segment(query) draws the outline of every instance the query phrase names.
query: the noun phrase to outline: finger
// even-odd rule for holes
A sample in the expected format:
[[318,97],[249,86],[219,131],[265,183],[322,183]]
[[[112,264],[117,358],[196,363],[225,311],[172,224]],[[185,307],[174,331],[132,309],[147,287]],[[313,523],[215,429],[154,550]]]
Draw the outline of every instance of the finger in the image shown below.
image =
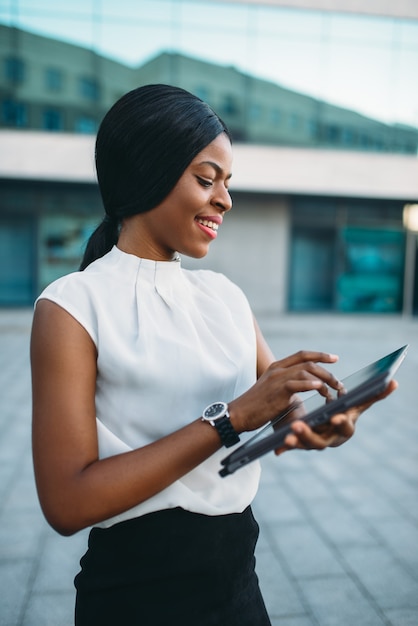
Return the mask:
[[[323,381],[323,383],[334,389],[339,393],[343,392],[344,387],[343,382],[338,379],[328,370],[317,364],[313,362],[308,362],[305,366],[306,371],[310,374]],[[327,395],[325,392],[323,395]],[[327,388],[325,386],[324,390]],[[330,395],[330,399],[332,399]],[[328,394],[329,396],[329,389]]]
[[329,387],[322,381],[314,377],[310,378],[303,377],[303,378],[295,380],[289,380],[284,383],[284,387],[287,392],[292,395],[304,392],[311,391],[316,391],[322,395],[327,398],[330,394]]
[[329,438],[316,433],[304,422],[300,421],[295,421],[291,426],[293,432],[288,435],[285,439],[285,446],[289,449],[316,449],[321,450],[325,448],[329,445]]
[[338,414],[332,417],[330,421],[330,425],[334,428],[335,434],[345,438],[350,438],[354,434],[355,428],[355,420],[351,419],[351,415],[348,413],[346,414]]
[[328,428],[318,433],[314,431],[304,422],[295,422],[292,426],[293,433],[287,436],[285,440],[285,444],[288,449],[292,449],[296,448],[309,450],[313,449],[322,450],[328,447],[336,447],[347,441],[354,433],[354,425],[343,414],[339,416],[340,424],[336,427],[329,423]]
[[388,384],[384,391],[377,395],[367,402],[357,407],[353,408],[357,410],[358,415],[366,410],[371,407],[374,403],[382,400],[386,398],[398,388],[398,384],[396,380],[391,380]]
[[[272,370],[273,375],[277,374],[282,380],[284,376],[291,380],[299,380],[315,378],[320,380],[324,384],[340,392],[344,389],[343,383],[338,379],[331,372],[320,365],[313,361],[306,361],[306,362],[284,368],[279,367]],[[323,387],[322,394],[327,396],[328,392],[326,387]]]
[[374,401],[379,401],[387,397],[392,393],[398,388],[398,382],[395,380],[391,380],[388,384],[385,390],[374,399]]
[[314,351],[306,351],[302,350],[278,361],[277,362],[280,367],[291,367],[298,364],[310,361],[314,362],[331,363],[335,363],[339,358],[337,355],[329,353]]

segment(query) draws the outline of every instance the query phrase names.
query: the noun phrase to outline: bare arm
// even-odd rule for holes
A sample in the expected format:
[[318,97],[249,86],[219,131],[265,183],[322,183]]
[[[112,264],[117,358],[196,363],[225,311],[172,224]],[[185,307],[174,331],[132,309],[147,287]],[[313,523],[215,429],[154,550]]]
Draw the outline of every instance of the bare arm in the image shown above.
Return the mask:
[[40,501],[47,519],[58,532],[69,534],[129,509],[160,491],[202,462],[221,446],[216,430],[198,419],[183,429],[148,446],[103,460],[98,460],[98,448],[95,415],[96,352],[92,340],[78,322],[62,309],[48,300],[38,302],[34,318],[31,346],[33,389],[33,453],[36,479]]
[[[99,461],[95,408],[95,393],[97,369],[97,357],[95,345],[86,331],[75,319],[59,306],[47,300],[41,300],[37,306],[34,317],[31,345],[33,392],[33,452],[35,473],[40,502],[47,520],[60,533],[69,534],[119,514],[155,495],[200,464],[221,447],[217,431],[199,418],[185,427],[147,446]],[[328,385],[338,389],[339,381],[318,363],[332,363],[336,357],[321,352],[300,352],[276,363],[261,334],[257,329],[259,378],[255,385],[239,397],[229,402],[231,421],[237,432],[253,430],[270,420],[288,405],[295,393],[316,389],[325,396],[328,392]],[[308,433],[307,440],[312,443],[312,435]]]
[[259,378],[275,360],[274,354],[272,352],[268,344],[263,335],[256,319],[254,317],[254,324],[256,336],[257,354],[257,378]]

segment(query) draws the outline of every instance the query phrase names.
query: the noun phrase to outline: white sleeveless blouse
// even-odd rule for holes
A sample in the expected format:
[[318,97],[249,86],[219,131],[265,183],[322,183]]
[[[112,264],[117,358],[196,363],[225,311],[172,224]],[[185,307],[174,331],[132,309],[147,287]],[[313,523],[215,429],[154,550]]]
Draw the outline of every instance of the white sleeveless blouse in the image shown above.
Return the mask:
[[[98,369],[96,392],[96,413],[100,459],[147,445],[197,419],[208,404],[217,401],[230,401],[248,389],[256,381],[256,341],[252,315],[248,302],[241,290],[221,274],[206,270],[184,270],[180,261],[156,262],[125,253],[115,247],[110,252],[90,265],[86,270],[62,277],[46,288],[39,297],[53,301],[70,313],[86,330],[97,347]],[[100,524],[105,527],[117,522],[158,510],[176,507],[209,515],[219,515],[243,511],[251,502],[258,488],[260,469],[258,462],[252,463],[224,479],[219,476],[220,460],[230,452],[223,448],[189,473],[158,494],[126,512]]]

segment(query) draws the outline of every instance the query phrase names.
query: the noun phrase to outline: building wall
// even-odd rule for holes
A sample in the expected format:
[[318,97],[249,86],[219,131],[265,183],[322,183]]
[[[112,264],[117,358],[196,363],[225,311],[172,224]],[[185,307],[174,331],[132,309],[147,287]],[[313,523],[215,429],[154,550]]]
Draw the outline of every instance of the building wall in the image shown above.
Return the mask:
[[[222,272],[243,289],[256,315],[273,316],[288,311],[401,312],[404,283],[405,233],[402,223],[403,200],[384,201],[367,198],[316,197],[247,192],[233,192],[234,207],[226,215],[217,239],[211,245],[208,255],[202,259],[183,258],[184,267],[193,269],[204,268]],[[83,184],[12,180],[0,181],[0,306],[30,306],[43,288],[53,280],[78,268],[87,238],[103,217],[103,211],[97,187],[94,183]]]
[[[14,57],[23,61],[23,72],[11,80],[0,72],[0,114],[7,100],[26,106],[28,114],[8,123],[0,118],[0,126],[17,126],[29,131],[9,140],[2,132],[3,152],[0,156],[0,230],[3,267],[18,267],[19,298],[13,300],[13,284],[0,304],[28,304],[49,281],[66,272],[77,269],[83,243],[102,212],[93,173],[93,134],[103,114],[120,95],[142,83],[164,82],[183,86],[210,103],[231,128],[235,142],[234,176],[232,182],[235,203],[207,257],[200,262],[184,259],[186,267],[208,267],[225,273],[245,290],[256,313],[274,314],[289,310],[378,310],[401,310],[403,237],[402,205],[418,201],[417,128],[388,124],[248,74],[232,66],[176,53],[160,52],[139,67],[125,65],[96,54],[95,49],[70,44],[0,25],[0,63]],[[89,145],[78,143],[76,134],[55,133],[53,143],[32,130],[42,129],[89,133]],[[396,260],[386,274],[383,269],[392,257]],[[378,272],[370,266],[377,259],[381,266]],[[381,285],[379,293],[373,293],[373,283]],[[380,199],[392,202],[377,206]],[[364,291],[363,297],[355,299],[357,292]],[[20,255],[22,246],[31,251]],[[351,263],[360,254],[362,262]],[[5,273],[0,281],[11,281]]]
[[[274,315],[286,311],[350,311],[397,312],[401,311],[404,279],[405,231],[402,220],[403,208],[406,203],[414,203],[418,197],[418,160],[414,157],[402,155],[355,154],[351,152],[277,148],[237,144],[234,148],[233,175],[231,189],[234,207],[226,216],[217,240],[211,246],[207,258],[197,261],[184,258],[185,267],[207,267],[224,273],[244,289],[256,313]],[[30,305],[41,289],[54,278],[77,269],[86,240],[104,214],[93,166],[94,136],[0,131],[0,232],[1,246],[0,305]]]

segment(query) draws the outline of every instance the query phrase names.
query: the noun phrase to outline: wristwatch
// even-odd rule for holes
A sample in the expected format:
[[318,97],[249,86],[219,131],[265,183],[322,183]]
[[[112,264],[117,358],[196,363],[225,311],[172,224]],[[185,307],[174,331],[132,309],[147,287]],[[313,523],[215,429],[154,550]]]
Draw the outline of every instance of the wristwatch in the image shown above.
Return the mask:
[[215,427],[219,435],[223,445],[228,448],[234,445],[240,441],[239,435],[234,429],[230,421],[230,418],[228,410],[228,405],[224,402],[216,402],[209,405],[203,412],[202,421],[211,423],[210,424]]

